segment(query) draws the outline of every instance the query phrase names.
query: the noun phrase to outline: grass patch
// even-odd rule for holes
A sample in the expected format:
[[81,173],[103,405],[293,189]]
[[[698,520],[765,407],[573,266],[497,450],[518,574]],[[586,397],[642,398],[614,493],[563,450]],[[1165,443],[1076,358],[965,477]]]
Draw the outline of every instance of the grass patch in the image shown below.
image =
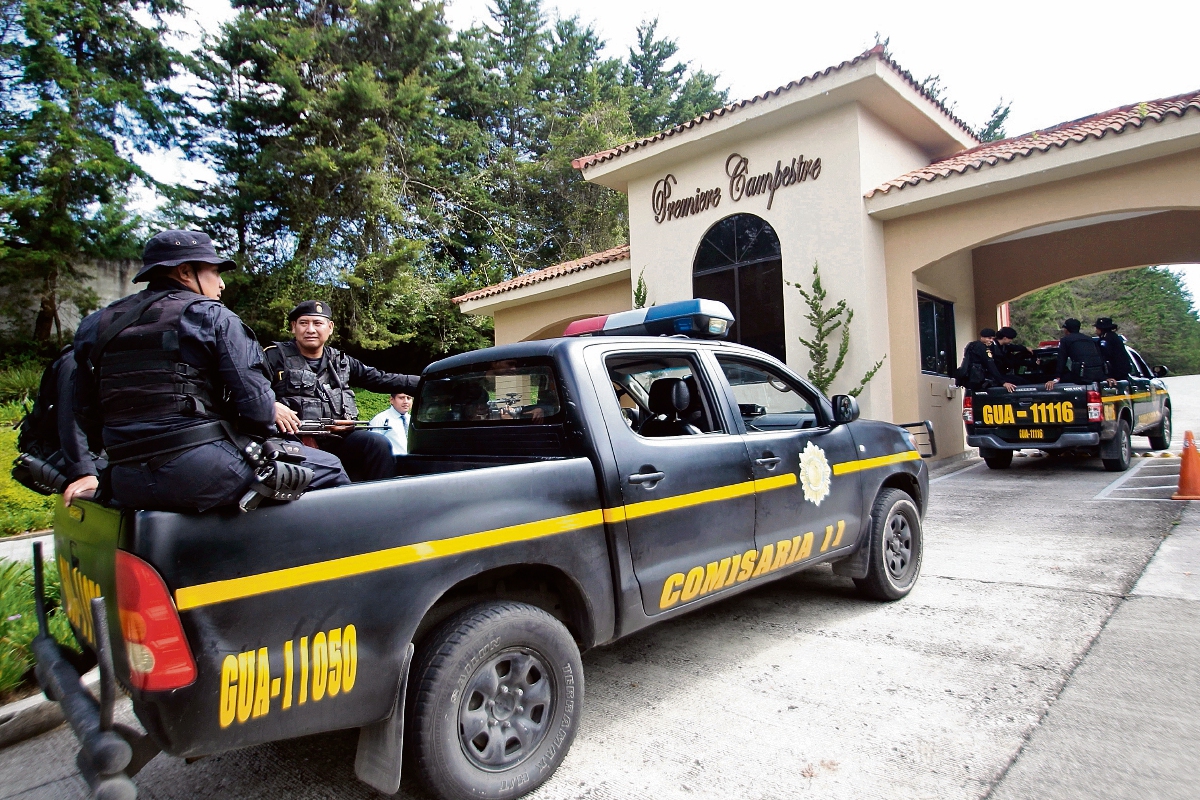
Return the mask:
[[355,390],[355,401],[359,411],[359,419],[369,421],[377,414],[387,409],[390,405],[390,395],[363,390]]
[[[37,625],[33,599],[33,571],[30,562],[0,560],[0,704],[15,698],[36,684],[32,671],[34,657],[30,646],[37,633]],[[60,579],[55,564],[51,561],[44,564],[49,628],[54,639],[76,650],[79,649],[65,615],[60,608]]]
[[14,402],[19,404],[27,401],[31,402],[37,395],[44,366],[36,364],[27,364],[7,369],[0,370],[0,402],[7,403]]
[[11,420],[3,419],[6,414],[11,415],[14,404],[10,403],[0,407],[0,537],[49,528],[53,520],[54,503],[59,501],[59,496],[44,496],[30,490],[13,480],[10,467],[17,454],[17,431],[13,430]]

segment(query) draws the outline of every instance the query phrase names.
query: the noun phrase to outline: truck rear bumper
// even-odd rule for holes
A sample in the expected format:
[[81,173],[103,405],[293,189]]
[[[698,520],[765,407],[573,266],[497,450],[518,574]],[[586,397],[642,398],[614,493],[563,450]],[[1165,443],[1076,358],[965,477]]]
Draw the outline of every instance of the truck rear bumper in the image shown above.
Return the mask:
[[1100,445],[1100,434],[1093,432],[1085,433],[1062,433],[1057,440],[1052,442],[1008,442],[993,434],[968,435],[967,440],[968,447],[982,447],[1003,450],[1035,449],[1042,450],[1065,449],[1080,447],[1092,447]]

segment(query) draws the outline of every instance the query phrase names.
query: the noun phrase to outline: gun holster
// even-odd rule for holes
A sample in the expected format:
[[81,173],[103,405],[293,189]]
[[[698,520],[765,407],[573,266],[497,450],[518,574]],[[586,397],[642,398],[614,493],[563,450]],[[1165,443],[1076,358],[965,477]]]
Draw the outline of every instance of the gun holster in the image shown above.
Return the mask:
[[255,477],[246,493],[238,504],[240,510],[246,512],[257,508],[264,498],[286,502],[299,499],[306,491],[314,476],[313,469],[301,465],[304,459],[302,447],[294,442],[278,439],[269,439],[261,443],[253,442],[244,449],[247,459],[255,466]]
[[40,494],[49,495],[60,493],[64,490],[68,483],[66,476],[52,463],[28,454],[22,453],[13,461],[12,478],[24,486]]

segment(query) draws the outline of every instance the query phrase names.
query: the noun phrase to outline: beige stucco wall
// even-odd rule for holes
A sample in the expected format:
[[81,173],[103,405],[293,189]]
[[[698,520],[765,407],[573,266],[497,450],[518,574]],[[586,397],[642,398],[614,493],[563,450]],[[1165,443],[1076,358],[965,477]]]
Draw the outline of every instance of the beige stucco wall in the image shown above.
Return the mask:
[[[1200,151],[1191,151],[1048,183],[884,222],[891,349],[896,367],[891,387],[893,411],[896,417],[913,418],[920,413],[921,380],[915,299],[917,271],[951,257],[961,258],[973,249],[1014,233],[1057,222],[1132,211],[1200,209]],[[972,310],[976,321],[994,322],[994,311],[977,306]],[[1038,284],[1036,276],[1033,280],[1013,283],[1027,287]],[[969,316],[956,310],[959,321]],[[1042,285],[1056,282],[1049,275]],[[960,350],[969,339],[959,341]]]
[[[856,313],[847,364],[831,391],[850,389],[871,365],[887,352],[887,297],[880,287],[884,285],[882,224],[867,217],[862,198],[864,185],[929,162],[926,156],[856,103],[740,141],[734,148],[722,144],[674,166],[629,181],[631,263],[633,276],[644,273],[651,302],[668,302],[692,297],[692,266],[697,248],[705,232],[720,219],[738,213],[753,213],[767,220],[779,235],[785,281],[810,285],[814,261],[820,264],[823,284],[833,302],[845,298]],[[765,193],[732,201],[725,162],[733,151],[749,159],[750,176],[774,170],[778,160],[789,165],[793,157],[822,158],[820,177],[777,189],[770,210]],[[723,193],[719,205],[697,215],[656,222],[653,214],[652,187],[669,172],[678,179],[672,199],[719,187]],[[798,337],[811,335],[802,298],[794,288],[784,285],[784,299],[787,363],[803,375],[811,365]],[[859,399],[865,415],[884,419],[891,418],[890,359]]]
[[494,313],[495,343],[503,344],[526,340],[552,338],[560,335],[567,324],[575,320],[628,310],[632,307],[632,289],[628,273],[623,273],[610,282],[598,286],[590,285],[577,292],[500,309]]

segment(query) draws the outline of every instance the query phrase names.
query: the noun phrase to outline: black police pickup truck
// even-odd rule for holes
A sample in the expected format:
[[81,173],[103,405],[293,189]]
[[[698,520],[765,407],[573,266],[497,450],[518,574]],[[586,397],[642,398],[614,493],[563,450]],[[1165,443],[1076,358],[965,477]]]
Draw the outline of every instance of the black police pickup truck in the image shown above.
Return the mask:
[[1018,368],[1014,381],[1018,385],[1014,393],[998,386],[964,396],[963,414],[969,447],[977,447],[990,469],[1008,469],[1017,450],[1037,449],[1051,453],[1073,450],[1100,456],[1107,471],[1126,471],[1132,459],[1132,434],[1148,436],[1151,449],[1168,449],[1171,439],[1171,401],[1164,380],[1168,370],[1161,365],[1152,372],[1140,354],[1127,347],[1132,363],[1131,379],[1118,381],[1114,387],[1105,382],[1082,385],[1061,383],[1048,391],[1043,384],[1056,375],[1057,342],[1043,342],[1033,353],[1035,361]]
[[[873,600],[897,600],[910,592],[920,572],[928,471],[908,430],[861,419],[853,397],[828,399],[778,361],[747,347],[693,338],[603,335],[617,331],[724,333],[730,318],[723,305],[694,300],[575,325],[590,336],[513,344],[453,357],[427,367],[418,390],[408,456],[398,459],[401,478],[309,493],[295,502],[199,515],[120,509],[84,502],[57,514],[54,538],[66,612],[80,641],[99,655],[103,675],[100,702],[80,690],[77,674],[47,638],[38,639],[39,678],[62,705],[81,742],[80,768],[99,797],[134,797],[130,776],[159,751],[191,758],[336,729],[360,728],[356,773],[367,783],[389,794],[399,788],[402,745],[424,784],[441,798],[512,798],[539,787],[561,762],[579,727],[585,692],[580,652],[774,579],[826,562]],[[116,682],[127,691],[148,737],[111,722]]]

